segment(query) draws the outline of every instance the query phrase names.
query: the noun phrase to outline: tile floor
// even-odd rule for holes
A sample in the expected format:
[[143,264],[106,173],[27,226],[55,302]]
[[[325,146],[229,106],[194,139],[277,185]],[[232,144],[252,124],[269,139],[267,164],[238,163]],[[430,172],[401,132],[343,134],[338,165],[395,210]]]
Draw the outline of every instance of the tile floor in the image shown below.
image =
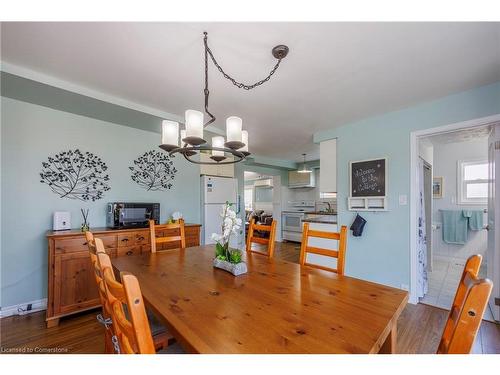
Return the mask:
[[[465,265],[465,260],[454,258],[435,258],[433,264],[433,271],[428,273],[429,286],[428,293],[419,301],[425,304],[438,307],[449,310],[451,307],[458,284]],[[493,321],[492,314],[488,306],[484,316],[485,320]],[[484,263],[480,269],[480,277],[486,277],[486,269]]]

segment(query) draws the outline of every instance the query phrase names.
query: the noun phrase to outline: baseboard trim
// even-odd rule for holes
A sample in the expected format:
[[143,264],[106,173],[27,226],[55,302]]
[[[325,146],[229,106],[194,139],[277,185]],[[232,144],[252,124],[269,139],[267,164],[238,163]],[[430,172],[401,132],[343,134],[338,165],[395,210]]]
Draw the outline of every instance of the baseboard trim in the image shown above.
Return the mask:
[[[24,315],[40,311],[46,310],[47,306],[47,298],[23,303],[5,307],[0,307],[0,318],[8,317],[14,315]],[[31,310],[28,310],[28,305],[31,304]]]

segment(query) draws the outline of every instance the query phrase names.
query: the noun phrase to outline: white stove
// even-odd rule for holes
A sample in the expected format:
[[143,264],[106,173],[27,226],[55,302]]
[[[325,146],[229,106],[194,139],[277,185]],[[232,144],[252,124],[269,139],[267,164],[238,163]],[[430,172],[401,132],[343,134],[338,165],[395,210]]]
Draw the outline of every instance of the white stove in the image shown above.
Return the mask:
[[282,211],[282,238],[285,240],[300,242],[302,235],[303,220],[308,212],[315,212],[315,201],[293,201],[288,203],[288,209]]

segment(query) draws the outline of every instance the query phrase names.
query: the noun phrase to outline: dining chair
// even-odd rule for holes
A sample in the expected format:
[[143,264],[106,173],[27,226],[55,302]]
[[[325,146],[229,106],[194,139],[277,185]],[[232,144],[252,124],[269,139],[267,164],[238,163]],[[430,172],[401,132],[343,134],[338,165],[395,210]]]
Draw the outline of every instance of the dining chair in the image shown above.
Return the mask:
[[467,354],[471,351],[482,321],[483,317],[493,285],[491,281],[487,279],[479,279],[478,274],[482,259],[482,255],[473,255],[466,262],[445,327],[437,351],[438,354]]
[[[299,263],[302,265],[334,272],[340,275],[344,274],[345,257],[347,240],[347,227],[342,225],[340,232],[329,232],[309,229],[309,223],[304,223]],[[332,257],[337,259],[336,268],[332,268],[307,262],[307,254],[315,254],[323,256]],[[333,250],[310,246],[308,244],[309,238],[320,238],[330,240],[338,240],[338,250]]]
[[113,330],[110,311],[106,309],[106,295],[101,282],[102,280],[102,271],[99,266],[96,253],[104,251],[104,246],[100,247],[97,249],[94,236],[91,231],[86,231],[85,236],[89,252],[91,262],[100,299],[102,307],[102,313],[97,315],[97,319],[105,328],[105,353],[113,353],[114,351],[112,342]]
[[[159,245],[174,242],[180,242],[180,248],[183,249],[186,247],[184,219],[179,219],[178,223],[170,224],[155,224],[155,220],[149,220],[150,233],[151,243],[151,252],[156,253],[157,249],[157,245]],[[170,231],[173,230],[178,230],[178,235],[170,236],[172,235],[159,234],[158,232]]]
[[[274,254],[275,244],[275,237],[276,233],[277,221],[273,219],[270,225],[263,225],[255,223],[255,218],[252,218],[249,225],[247,236],[246,251],[249,253],[255,253],[263,255],[266,255],[270,258],[272,258]],[[262,245],[266,245],[266,252],[251,249],[254,243]],[[269,232],[269,238],[264,238],[255,236],[255,231],[257,230],[263,232]]]
[[[108,297],[107,291],[104,280],[104,268],[107,267],[112,270],[112,264],[110,258],[104,250],[104,245],[101,239],[95,237],[93,243],[94,243],[97,262],[95,262],[96,276],[96,280],[98,284],[103,310],[103,314],[102,319],[98,317],[98,321],[102,323],[106,329],[106,353],[112,353],[116,352],[116,347],[112,340],[112,336],[116,336],[116,326],[112,317],[112,306]],[[168,347],[169,343],[174,341],[173,337],[163,324],[161,324],[153,313],[147,310],[146,313],[149,326],[153,336],[154,345],[157,350],[160,350]],[[115,274],[112,271],[110,275],[116,282]]]
[[[120,275],[121,282],[117,281],[114,274],[109,256],[104,253],[98,253],[98,260],[103,273],[103,279],[102,283],[106,292],[106,306],[110,309],[114,327],[114,335],[112,339],[116,353],[123,354],[154,354],[157,352],[149,321],[138,280],[134,275],[126,272],[121,272]],[[177,344],[162,348],[164,349],[159,353],[178,353],[183,352]]]

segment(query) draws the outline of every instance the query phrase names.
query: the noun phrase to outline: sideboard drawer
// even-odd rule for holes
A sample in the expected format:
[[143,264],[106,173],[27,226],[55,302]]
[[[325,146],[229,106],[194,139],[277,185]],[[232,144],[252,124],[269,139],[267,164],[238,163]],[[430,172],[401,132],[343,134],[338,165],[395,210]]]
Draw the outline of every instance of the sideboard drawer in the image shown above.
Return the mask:
[[[88,251],[88,245],[86,239],[83,237],[75,237],[73,238],[64,238],[55,240],[55,250],[56,254],[68,253],[84,251]],[[110,235],[105,236],[98,236],[103,242],[105,249],[107,250],[115,247],[116,236]]]
[[123,256],[140,255],[141,253],[141,246],[131,246],[127,247],[121,247],[117,249],[117,257]]
[[138,232],[134,233],[135,239],[135,244],[140,245],[150,244],[149,238],[149,234],[144,232]]
[[134,233],[124,233],[126,234],[121,234],[117,236],[117,239],[118,247],[126,247],[130,246],[135,245],[135,237]]

